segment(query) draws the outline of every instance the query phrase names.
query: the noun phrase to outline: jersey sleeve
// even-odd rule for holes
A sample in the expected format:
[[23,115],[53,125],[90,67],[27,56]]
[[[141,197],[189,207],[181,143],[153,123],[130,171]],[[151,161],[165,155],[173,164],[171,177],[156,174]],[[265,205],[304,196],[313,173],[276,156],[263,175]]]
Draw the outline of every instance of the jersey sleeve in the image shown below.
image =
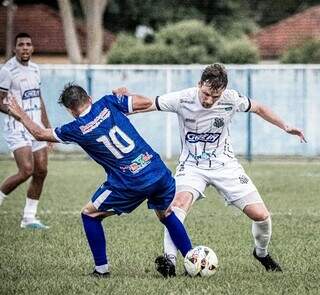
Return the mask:
[[126,114],[133,112],[133,105],[132,96],[120,95],[107,95],[102,98],[107,105],[110,104],[111,104],[121,111],[122,112]]
[[75,129],[71,126],[74,124],[70,123],[68,124],[66,124],[60,127],[57,127],[53,130],[53,134],[56,139],[61,143],[69,144],[70,143],[77,143],[77,139],[76,134],[79,132],[75,132]]
[[8,92],[10,88],[11,84],[12,81],[10,72],[5,68],[3,66],[0,70],[0,91]]
[[243,95],[238,92],[235,91],[234,94],[235,103],[236,111],[239,112],[246,112],[250,111],[251,106],[251,102],[249,98]]
[[158,96],[156,97],[155,102],[155,103],[157,110],[162,111],[176,112],[177,113],[179,109],[179,105],[180,99],[182,96],[183,91],[180,91],[176,92],[172,92],[164,95]]

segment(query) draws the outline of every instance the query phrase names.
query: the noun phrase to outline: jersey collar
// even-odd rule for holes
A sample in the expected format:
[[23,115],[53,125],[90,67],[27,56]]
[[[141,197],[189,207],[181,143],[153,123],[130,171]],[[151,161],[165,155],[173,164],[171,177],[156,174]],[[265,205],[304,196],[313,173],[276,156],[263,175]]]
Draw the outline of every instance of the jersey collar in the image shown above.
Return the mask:
[[91,103],[79,116],[80,117],[82,117],[89,113],[92,107]]

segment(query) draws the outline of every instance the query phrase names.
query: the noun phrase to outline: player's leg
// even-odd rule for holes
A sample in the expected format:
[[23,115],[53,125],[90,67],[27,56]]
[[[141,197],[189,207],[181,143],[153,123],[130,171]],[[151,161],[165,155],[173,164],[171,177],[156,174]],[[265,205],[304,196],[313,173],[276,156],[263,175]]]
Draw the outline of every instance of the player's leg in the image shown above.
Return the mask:
[[[170,171],[157,182],[153,185],[154,189],[153,191],[150,191],[148,199],[148,208],[155,210],[156,213],[159,219],[165,226],[168,232],[169,236],[172,235],[172,241],[170,237],[171,242],[174,246],[175,252],[177,247],[183,256],[187,255],[186,254],[192,247],[190,240],[186,231],[182,223],[176,214],[177,210],[174,210],[172,206],[175,193],[175,181],[171,175]],[[156,269],[165,277],[171,276],[175,276],[175,265],[165,255],[157,257],[156,262]],[[178,202],[175,204],[178,205]]]
[[23,146],[13,150],[14,157],[18,170],[16,174],[10,176],[3,181],[0,186],[0,204],[6,196],[10,194],[15,188],[25,181],[32,175],[33,171],[33,162],[32,151],[31,146]]
[[89,246],[93,256],[95,264],[95,268],[93,274],[97,276],[107,276],[110,274],[106,250],[106,240],[103,227],[102,225],[102,221],[104,218],[115,214],[114,212],[101,212],[94,206],[92,202],[90,202],[82,209],[81,214],[84,230],[86,235]]
[[[255,246],[256,246],[254,252],[255,258],[260,257],[259,261],[269,270],[281,270],[277,263],[273,261],[267,251],[271,236],[271,222],[270,215],[254,184],[250,178],[245,172],[242,166],[235,160],[228,162],[225,165],[220,171],[213,172],[213,183],[221,195],[225,198],[226,202],[233,205],[243,211],[252,221],[252,233],[254,238]],[[261,260],[261,259],[268,262],[270,266],[266,266]],[[258,252],[260,256],[256,256],[256,252]]]
[[183,224],[176,215],[171,209],[170,209],[165,211],[159,210],[155,210],[156,213],[160,221],[164,224],[170,235],[175,245],[181,253],[184,258],[187,253],[192,247],[191,242],[185,228]]
[[[176,182],[176,193],[173,201],[171,206],[175,214],[179,220],[183,223],[194,202],[203,196],[206,185],[202,172],[199,168],[188,166],[178,166],[177,171],[175,176]],[[166,257],[171,260],[171,261],[176,266],[177,250],[175,244],[172,239],[166,227],[164,230],[164,252]]]
[[[184,221],[192,205],[193,195],[190,191],[186,191],[184,190],[176,193],[173,201],[171,205],[172,210],[180,221],[182,223],[184,223]],[[175,244],[172,240],[169,232],[167,228],[165,226],[164,231],[164,253],[167,258],[170,259],[173,264],[176,265],[177,253],[177,248]]]
[[37,142],[37,146],[33,145],[33,171],[31,180],[27,192],[26,201],[24,209],[23,218],[21,222],[21,227],[24,228],[45,229],[49,227],[43,224],[42,224],[40,220],[36,218],[37,209],[43,186],[47,173],[48,156],[47,153],[47,146],[45,142]]
[[[243,211],[252,221],[252,233],[255,245],[253,253],[254,257],[265,267],[267,271],[282,271],[278,263],[272,259],[268,252],[268,246],[270,242],[272,233],[272,226],[271,217],[258,192],[254,192],[251,196],[249,195],[243,198],[247,200],[247,203],[243,209]],[[260,197],[260,201],[258,200]]]
[[[166,211],[159,210],[155,210],[156,214],[159,219],[164,225],[168,233],[170,240],[174,247],[175,251],[179,250],[184,258],[188,251],[192,249],[192,245],[183,223],[177,217],[170,206]],[[160,273],[166,278],[168,277],[172,277],[176,276],[176,270],[175,272],[176,264],[176,255],[174,258],[174,262],[170,259],[168,255],[164,254],[166,255],[161,255],[156,258],[155,262],[156,266],[156,270]]]

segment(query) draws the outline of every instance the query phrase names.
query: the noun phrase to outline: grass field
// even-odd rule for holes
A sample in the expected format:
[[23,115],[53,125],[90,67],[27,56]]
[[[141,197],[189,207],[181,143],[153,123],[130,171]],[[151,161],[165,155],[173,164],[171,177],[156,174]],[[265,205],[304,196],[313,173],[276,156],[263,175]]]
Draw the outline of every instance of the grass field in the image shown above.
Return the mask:
[[[51,226],[50,230],[42,231],[21,230],[19,226],[23,207],[26,185],[20,187],[10,195],[0,208],[0,294],[174,294],[320,294],[320,201],[319,196],[320,162],[290,162],[282,161],[278,164],[258,161],[248,164],[244,163],[247,173],[251,176],[272,213],[273,227],[273,236],[270,250],[274,257],[278,259],[284,269],[284,273],[268,273],[252,258],[251,224],[248,219],[235,209],[225,206],[211,187],[207,191],[207,199],[197,203],[185,221],[194,245],[204,244],[213,248],[218,256],[221,269],[211,278],[190,278],[183,276],[182,258],[178,262],[178,276],[173,279],[165,280],[154,270],[154,258],[162,252],[162,227],[152,211],[148,211],[144,204],[131,214],[123,217],[109,217],[104,222],[108,245],[108,253],[111,264],[112,277],[105,279],[95,280],[87,275],[93,268],[92,259],[82,229],[79,212],[94,191],[104,179],[103,171],[91,161],[79,157],[49,161],[49,172],[39,209],[39,217]],[[0,162],[0,180],[16,170],[13,160],[3,158]]]

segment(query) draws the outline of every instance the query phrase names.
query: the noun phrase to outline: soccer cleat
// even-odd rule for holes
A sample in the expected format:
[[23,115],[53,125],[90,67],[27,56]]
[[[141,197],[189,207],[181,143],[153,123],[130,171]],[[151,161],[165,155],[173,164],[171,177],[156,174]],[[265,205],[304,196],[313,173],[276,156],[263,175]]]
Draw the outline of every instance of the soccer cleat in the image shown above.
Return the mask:
[[254,249],[253,254],[254,257],[264,266],[267,271],[278,272],[282,272],[282,270],[279,264],[273,260],[271,256],[268,253],[266,257],[261,257],[257,256],[256,251],[256,249]]
[[21,228],[28,229],[47,229],[50,227],[45,225],[40,221],[41,220],[35,219],[31,221],[25,221],[23,218],[20,225]]
[[172,277],[176,277],[175,266],[169,258],[165,255],[160,255],[162,256],[158,256],[155,260],[156,270],[165,278]]
[[101,273],[99,272],[95,269],[94,270],[90,275],[93,277],[98,278],[106,278],[110,276],[110,272]]

